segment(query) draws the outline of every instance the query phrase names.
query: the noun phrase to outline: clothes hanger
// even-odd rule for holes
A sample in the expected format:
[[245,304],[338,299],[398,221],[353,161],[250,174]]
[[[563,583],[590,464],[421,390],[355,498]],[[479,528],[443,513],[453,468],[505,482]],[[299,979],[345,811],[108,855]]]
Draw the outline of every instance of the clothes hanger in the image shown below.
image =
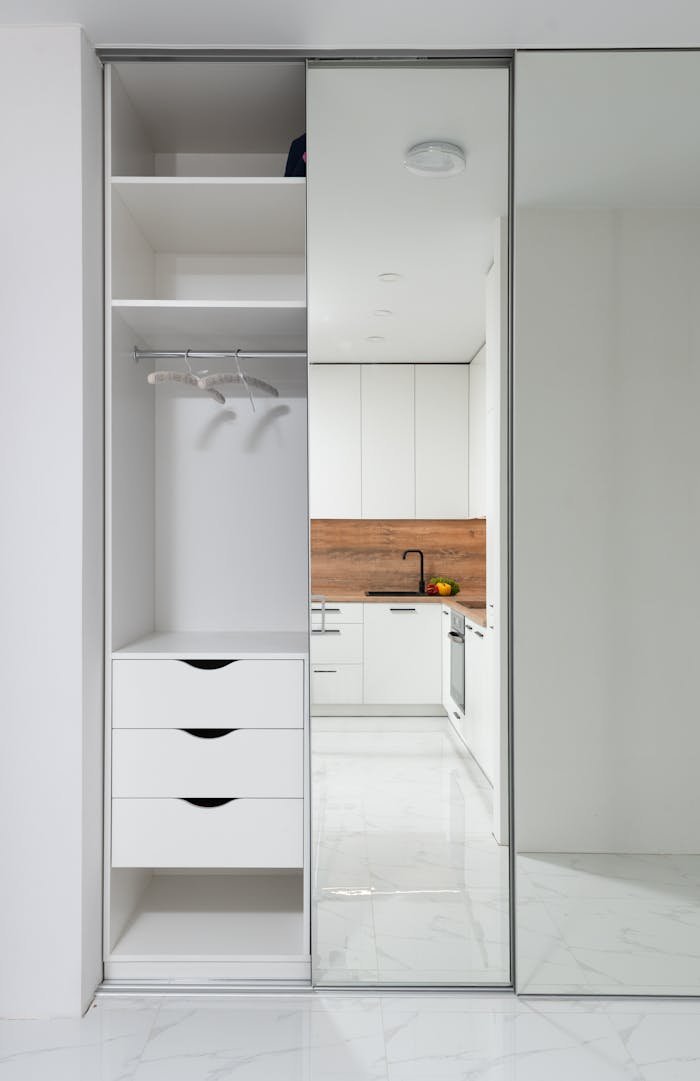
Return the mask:
[[[226,398],[212,386],[204,386],[200,377],[193,372],[189,359],[189,349],[184,352],[184,359],[187,371],[183,372],[175,370],[160,370],[148,374],[147,379],[148,383],[152,385],[165,382],[177,382],[192,386],[207,392],[220,404],[226,404]],[[200,375],[206,375],[203,371]]]

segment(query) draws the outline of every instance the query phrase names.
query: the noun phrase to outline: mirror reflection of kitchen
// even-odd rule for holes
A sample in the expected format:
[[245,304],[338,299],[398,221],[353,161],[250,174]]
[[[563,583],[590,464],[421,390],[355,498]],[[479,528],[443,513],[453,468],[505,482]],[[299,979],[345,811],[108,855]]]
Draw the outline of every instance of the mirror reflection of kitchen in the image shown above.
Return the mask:
[[510,981],[505,534],[508,134],[508,72],[505,67],[463,64],[312,64],[308,81],[309,438],[310,444],[313,971],[318,985],[504,985]]

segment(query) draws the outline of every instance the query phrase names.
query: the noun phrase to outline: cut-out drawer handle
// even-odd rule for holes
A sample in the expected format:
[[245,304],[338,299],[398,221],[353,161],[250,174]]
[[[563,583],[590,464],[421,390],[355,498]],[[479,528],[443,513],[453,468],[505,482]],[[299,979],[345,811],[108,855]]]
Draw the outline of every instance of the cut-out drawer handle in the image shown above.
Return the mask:
[[205,739],[214,739],[222,737],[238,730],[234,728],[185,728],[180,730],[194,737]]
[[186,659],[182,658],[180,661],[192,667],[203,670],[215,670],[223,668],[236,662],[236,659],[195,659]]
[[234,801],[235,797],[229,798],[217,798],[207,797],[209,798],[182,797],[183,801],[195,806],[205,808],[214,808],[219,807]]

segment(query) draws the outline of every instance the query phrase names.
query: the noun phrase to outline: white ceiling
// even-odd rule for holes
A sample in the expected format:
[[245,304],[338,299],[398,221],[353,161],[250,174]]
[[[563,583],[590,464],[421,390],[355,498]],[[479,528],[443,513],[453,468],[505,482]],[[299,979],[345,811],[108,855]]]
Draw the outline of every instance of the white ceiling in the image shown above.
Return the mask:
[[[310,68],[307,95],[309,154],[308,179],[309,354],[311,362],[464,362],[471,359],[484,342],[484,277],[493,259],[496,220],[507,212],[508,76],[504,68],[384,65],[321,65]],[[467,150],[467,168],[455,177],[427,178],[411,175],[402,164],[405,151],[416,142],[430,138],[455,141]],[[395,283],[382,283],[377,276],[388,272],[402,275]],[[385,318],[372,313],[385,308],[393,313]],[[366,340],[374,335],[386,339],[379,344]]]
[[696,0],[665,0],[664,4],[641,0],[441,0],[355,0],[351,3],[323,0],[250,0],[246,3],[223,0],[42,0],[0,0],[0,23],[25,25],[35,23],[51,24],[72,22],[82,24],[94,44],[122,44],[297,47],[304,48],[395,48],[419,46],[425,48],[503,48],[533,46],[700,45],[700,6]]

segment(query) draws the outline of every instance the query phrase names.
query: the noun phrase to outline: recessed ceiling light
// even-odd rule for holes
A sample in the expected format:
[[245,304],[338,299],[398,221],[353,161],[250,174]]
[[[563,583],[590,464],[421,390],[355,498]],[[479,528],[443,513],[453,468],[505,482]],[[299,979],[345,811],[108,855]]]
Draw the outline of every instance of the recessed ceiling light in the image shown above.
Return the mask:
[[394,282],[403,277],[400,273],[392,272],[386,272],[378,275],[378,280],[385,282]]
[[387,309],[376,309],[373,311],[373,315],[379,317],[388,317],[393,314],[391,310]]
[[430,140],[413,145],[407,152],[403,164],[409,172],[422,176],[435,177],[443,177],[455,175],[463,171],[466,163],[466,156],[463,148],[457,144],[445,141]]
[[371,343],[383,343],[386,339],[382,336],[370,336],[365,340]]

